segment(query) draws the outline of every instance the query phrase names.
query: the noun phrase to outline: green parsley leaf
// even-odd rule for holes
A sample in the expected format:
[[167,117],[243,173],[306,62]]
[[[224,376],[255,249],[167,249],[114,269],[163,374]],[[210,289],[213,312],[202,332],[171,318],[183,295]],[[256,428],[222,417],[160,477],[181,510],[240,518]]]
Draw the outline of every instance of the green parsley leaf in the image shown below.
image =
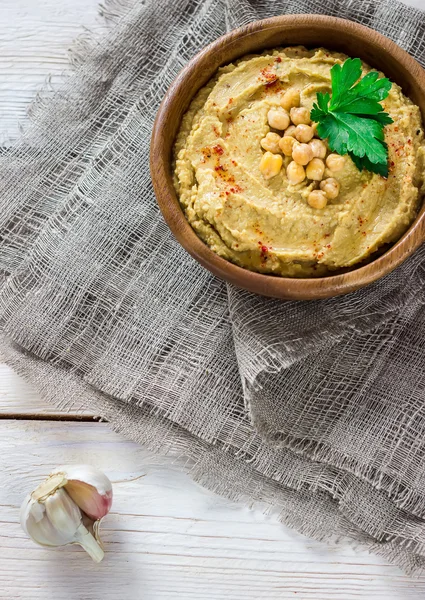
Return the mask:
[[388,177],[388,168],[387,164],[375,164],[371,163],[367,157],[360,158],[351,153],[349,154],[356,166],[360,171],[365,170],[374,172],[384,177]]
[[388,113],[384,112],[381,103],[388,95],[392,85],[390,80],[386,78],[379,78],[379,73],[375,71],[370,72],[362,78],[362,64],[360,58],[346,60],[342,66],[338,64],[334,65],[331,70],[332,96],[328,93],[317,93],[317,100],[311,112],[311,119],[318,124],[317,130],[321,138],[327,138],[332,151],[342,155],[347,154],[352,158],[359,170],[365,169],[388,177],[388,148],[384,140],[384,127],[393,122]]

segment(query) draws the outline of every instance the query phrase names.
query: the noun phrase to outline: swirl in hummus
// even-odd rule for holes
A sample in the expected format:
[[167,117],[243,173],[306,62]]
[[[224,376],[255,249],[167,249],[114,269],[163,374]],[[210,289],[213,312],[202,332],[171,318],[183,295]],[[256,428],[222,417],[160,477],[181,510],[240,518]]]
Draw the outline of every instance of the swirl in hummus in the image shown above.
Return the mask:
[[[389,148],[389,179],[366,171],[360,172],[349,157],[345,157],[343,168],[336,175],[327,168],[323,176],[337,179],[339,194],[320,209],[308,203],[312,191],[318,190],[318,182],[307,179],[297,184],[290,183],[284,168],[274,177],[266,178],[259,167],[265,151],[260,142],[273,130],[268,121],[269,110],[281,106],[282,96],[289,90],[300,91],[301,105],[310,110],[318,92],[331,92],[331,68],[335,63],[343,64],[347,56],[323,49],[307,50],[302,47],[291,47],[244,58],[219,70],[217,76],[198,92],[184,117],[175,145],[174,183],[186,217],[198,236],[219,255],[242,267],[264,273],[297,277],[319,276],[363,261],[385,244],[396,241],[406,230],[414,218],[422,195],[424,159],[424,134],[420,112],[395,83],[382,106],[395,122],[385,128],[385,139]],[[284,167],[289,165],[289,157],[282,156]],[[363,63],[364,74],[372,69]]]

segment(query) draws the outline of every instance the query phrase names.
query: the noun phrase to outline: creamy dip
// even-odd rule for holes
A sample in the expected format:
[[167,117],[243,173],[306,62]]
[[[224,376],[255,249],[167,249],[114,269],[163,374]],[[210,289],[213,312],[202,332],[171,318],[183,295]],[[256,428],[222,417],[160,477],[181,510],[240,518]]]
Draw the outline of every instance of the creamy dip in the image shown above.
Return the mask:
[[[272,131],[267,116],[271,108],[280,106],[283,95],[289,90],[299,90],[302,105],[310,110],[318,92],[331,92],[331,67],[337,63],[342,64],[348,57],[325,49],[307,50],[302,47],[291,47],[246,57],[219,70],[218,74],[196,95],[183,119],[175,146],[174,181],[181,205],[189,222],[199,237],[219,255],[247,269],[284,276],[306,277],[320,275],[361,262],[385,244],[396,241],[405,231],[415,217],[421,195],[424,160],[424,135],[420,112],[395,83],[382,106],[395,122],[385,128],[385,139],[388,144],[390,172],[388,178],[365,171],[360,172],[347,155],[342,169],[335,174],[327,168],[323,176],[336,178],[340,187],[338,197],[329,201],[324,208],[315,208],[308,203],[309,194],[318,188],[318,183],[307,179],[297,184],[289,183],[285,169],[289,159],[282,154],[283,167],[277,175],[267,180],[259,168],[264,151],[260,141]],[[364,74],[372,69],[364,64]]]

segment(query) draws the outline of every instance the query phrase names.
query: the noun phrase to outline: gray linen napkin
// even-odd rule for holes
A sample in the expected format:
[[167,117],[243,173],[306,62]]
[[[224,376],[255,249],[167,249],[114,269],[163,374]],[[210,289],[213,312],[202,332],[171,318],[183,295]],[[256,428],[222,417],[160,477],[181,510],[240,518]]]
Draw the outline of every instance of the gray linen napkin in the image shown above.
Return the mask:
[[364,290],[342,298],[307,303],[271,301],[225,285],[196,264],[172,237],[158,210],[149,177],[148,160],[150,132],[159,102],[175,75],[199,49],[228,30],[260,18],[287,13],[318,13],[336,15],[360,22],[388,35],[425,65],[425,14],[392,0],[176,0],[170,1],[114,0],[103,11],[115,23],[109,35],[74,51],[75,71],[52,98],[38,100],[32,108],[30,121],[20,140],[0,155],[0,312],[2,358],[23,375],[47,398],[60,407],[85,407],[108,419],[114,429],[153,449],[185,457],[188,470],[198,482],[232,499],[276,507],[283,522],[319,539],[347,537],[358,541],[414,574],[425,566],[425,465],[424,284],[425,248],[389,276]]

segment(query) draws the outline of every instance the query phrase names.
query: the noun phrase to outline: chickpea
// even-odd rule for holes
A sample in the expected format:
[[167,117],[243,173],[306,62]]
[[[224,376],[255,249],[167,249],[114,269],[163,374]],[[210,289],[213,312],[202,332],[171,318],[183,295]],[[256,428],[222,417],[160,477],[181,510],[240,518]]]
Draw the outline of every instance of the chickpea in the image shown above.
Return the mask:
[[326,205],[327,203],[327,199],[326,195],[323,191],[319,190],[315,190],[309,193],[308,200],[307,200],[309,205],[313,208],[319,209],[323,209]]
[[298,164],[304,166],[308,164],[313,158],[313,152],[310,146],[307,144],[296,143],[293,147],[292,156],[294,161]]
[[328,178],[320,182],[320,188],[326,195],[328,199],[336,199],[340,192],[340,183],[336,179],[332,178]]
[[318,158],[313,158],[309,163],[306,168],[306,172],[307,178],[316,181],[321,181],[323,178],[325,167],[324,161]]
[[317,132],[318,126],[318,122],[317,124],[316,122],[312,124],[313,132],[314,130],[314,135],[315,137],[319,137],[318,130]]
[[282,151],[285,156],[289,156],[292,157],[292,155],[293,147],[296,142],[295,138],[288,136],[285,135],[280,139],[279,144],[280,150]]
[[326,160],[326,165],[330,170],[335,172],[343,169],[345,164],[345,159],[344,157],[340,155],[335,153],[330,153]]
[[292,125],[291,125],[285,130],[284,135],[285,136],[292,136],[293,138],[294,133],[296,130],[296,126]]
[[292,185],[296,185],[304,181],[306,176],[304,168],[300,165],[293,161],[288,165],[286,173],[287,173],[288,182]]
[[299,142],[306,143],[310,142],[312,139],[314,134],[311,126],[303,124],[299,124],[296,128],[293,135]]
[[285,173],[287,167],[292,161],[292,156],[284,156],[283,159],[283,166],[285,170]]
[[269,125],[274,128],[280,130],[285,130],[290,124],[290,119],[288,114],[285,110],[281,108],[275,109],[270,109],[267,116]]
[[281,169],[283,162],[283,157],[279,154],[274,154],[268,151],[266,151],[262,157],[259,168],[262,174],[265,179],[270,179],[278,175]]
[[322,140],[316,139],[312,139],[309,144],[311,147],[313,151],[313,156],[316,158],[324,159],[326,157],[327,149],[326,145]]
[[263,149],[270,152],[275,153],[280,153],[279,143],[282,138],[277,133],[269,132],[261,141],[260,143]]
[[286,110],[289,111],[291,108],[300,106],[300,92],[297,90],[287,90],[284,94],[280,102],[281,106]]
[[311,122],[310,117],[310,111],[305,107],[301,107],[299,108],[292,108],[290,111],[290,117],[294,125],[307,124],[308,126]]

